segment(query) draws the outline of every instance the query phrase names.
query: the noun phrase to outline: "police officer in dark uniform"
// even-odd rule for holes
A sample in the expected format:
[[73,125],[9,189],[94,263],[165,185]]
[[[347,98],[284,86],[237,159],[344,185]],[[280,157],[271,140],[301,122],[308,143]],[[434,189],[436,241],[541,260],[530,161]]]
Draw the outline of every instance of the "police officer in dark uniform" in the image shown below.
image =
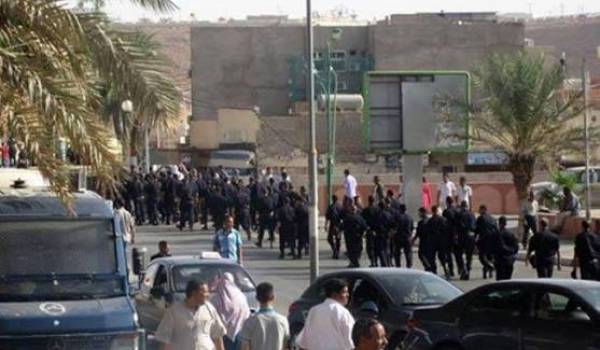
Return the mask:
[[366,249],[367,253],[370,263],[370,267],[378,267],[377,261],[376,240],[376,232],[378,224],[379,212],[379,208],[376,203],[374,196],[368,196],[368,206],[362,211],[362,215],[366,222],[368,227],[366,234]]
[[178,194],[179,192],[180,206],[180,222],[178,226],[181,231],[185,227],[187,222],[189,222],[190,231],[193,230],[194,220],[194,196],[195,192],[194,189],[195,183],[191,181],[187,176],[180,184]]
[[332,250],[332,259],[339,259],[339,256],[341,244],[341,236],[340,229],[342,210],[342,205],[338,202],[338,198],[336,195],[332,195],[331,202],[327,209],[325,217],[326,220],[325,225],[328,235],[327,240]]
[[348,256],[350,263],[348,267],[352,268],[356,268],[360,267],[360,260],[363,248],[363,236],[368,227],[367,224],[363,218],[357,211],[355,206],[351,205],[347,209],[342,222],[342,227],[346,244]]
[[528,249],[526,263],[532,259],[532,254],[535,254],[533,261],[539,278],[552,278],[554,269],[555,262],[559,272],[561,268],[560,257],[560,243],[557,235],[556,235],[550,231],[547,219],[543,218],[540,222],[540,230],[531,237]]
[[143,199],[144,191],[144,186],[143,179],[141,174],[137,175],[134,175],[132,183],[132,190],[131,197],[133,198],[135,209],[135,213],[136,225],[141,225],[145,222],[144,209],[144,197]]
[[483,268],[483,278],[485,279],[493,277],[494,268],[493,265],[493,253],[491,250],[490,243],[493,236],[498,233],[498,228],[496,220],[492,216],[487,213],[487,208],[485,205],[481,205],[479,209],[479,216],[476,221],[475,236],[480,262]]
[[475,247],[475,238],[474,234],[476,219],[471,211],[467,202],[463,200],[460,204],[460,209],[458,212],[458,240],[455,249],[455,256],[460,275],[461,280],[470,280],[470,273],[472,265],[472,259]]
[[240,179],[237,184],[236,190],[235,205],[235,222],[237,226],[236,229],[239,229],[240,225],[245,232],[246,230],[248,241],[252,241],[251,228],[250,205],[250,193],[249,189],[244,186],[243,182],[244,181]]
[[280,259],[284,259],[286,245],[290,248],[292,257],[295,255],[295,248],[296,225],[295,210],[291,203],[290,198],[287,196],[283,198],[283,204],[277,211],[276,217],[278,222]]
[[297,249],[296,258],[301,260],[303,250],[307,256],[308,254],[309,226],[309,220],[308,203],[299,195],[294,193],[293,197],[295,210],[296,234],[297,243],[296,247]]
[[209,191],[210,189],[208,181],[208,177],[206,173],[200,173],[196,181],[200,206],[200,221],[203,226],[203,230],[208,230],[208,205]]
[[213,220],[214,225],[216,229],[221,229],[223,226],[225,218],[229,206],[227,199],[223,193],[223,191],[218,185],[214,184],[210,195],[208,203],[210,212]]
[[271,188],[267,186],[267,193],[258,199],[257,209],[258,211],[258,240],[256,244],[257,247],[261,248],[262,246],[265,231],[268,231],[269,235],[269,240],[271,249],[273,247],[274,235],[274,214],[275,206]]
[[377,221],[377,226],[375,232],[375,249],[379,262],[379,266],[384,267],[390,267],[390,233],[393,228],[394,218],[392,211],[388,207],[390,201],[383,201],[379,203],[379,209]]
[[512,277],[514,266],[519,248],[518,240],[515,235],[506,229],[507,223],[506,217],[502,216],[498,219],[499,225],[499,233],[491,235],[490,245],[494,258],[494,264],[496,271],[496,281],[505,280],[510,280]]
[[[446,270],[447,248],[448,225],[446,220],[443,216],[439,215],[439,211],[438,207],[434,205],[431,209],[432,215],[430,219],[427,222],[425,227],[430,239],[426,240],[430,242],[432,250],[431,259],[431,272],[437,275],[436,254],[444,270],[445,277],[448,279],[450,278],[449,272]],[[425,250],[429,250],[429,246],[428,248]]]
[[175,174],[172,174],[170,170],[167,174],[167,178],[164,184],[164,202],[165,220],[167,225],[170,225],[174,215],[177,192],[178,182]]
[[396,223],[395,222],[396,230],[392,238],[394,250],[393,252],[395,265],[397,267],[401,267],[401,254],[403,251],[406,261],[406,266],[411,269],[413,264],[412,253],[412,235],[414,227],[413,220],[406,212],[406,205],[400,204],[397,215],[395,219]]
[[431,235],[430,231],[428,231],[428,223],[429,219],[427,215],[427,210],[421,206],[418,211],[419,216],[419,220],[417,224],[416,233],[412,240],[413,246],[415,242],[418,238],[419,243],[418,250],[418,256],[421,262],[424,267],[425,271],[434,272],[433,266],[435,266],[435,249]]
[[452,197],[446,197],[446,208],[441,215],[446,219],[447,227],[447,234],[442,245],[443,252],[442,253],[446,255],[445,260],[447,265],[445,270],[447,270],[450,277],[454,277],[454,267],[453,260],[455,253],[458,240],[458,232],[460,228],[460,218],[459,213],[454,204]]
[[599,255],[595,248],[597,244],[598,237],[590,231],[590,224],[586,221],[582,221],[582,232],[575,237],[575,250],[573,270],[573,275],[576,276],[577,267],[579,267],[581,271],[581,279],[586,280],[597,280],[599,271],[598,270],[599,264],[598,255]]
[[146,181],[144,189],[146,205],[148,217],[149,222],[153,225],[159,225],[158,218],[157,207],[158,205],[160,186],[155,176],[149,173],[146,177]]

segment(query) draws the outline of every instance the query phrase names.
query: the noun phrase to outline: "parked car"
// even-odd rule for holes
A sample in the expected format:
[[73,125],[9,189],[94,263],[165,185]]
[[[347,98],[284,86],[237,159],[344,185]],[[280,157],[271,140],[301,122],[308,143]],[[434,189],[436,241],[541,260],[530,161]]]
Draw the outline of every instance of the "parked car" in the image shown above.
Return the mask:
[[185,289],[189,280],[194,279],[208,283],[210,291],[214,291],[216,282],[227,273],[232,275],[235,283],[245,295],[251,308],[255,308],[255,282],[246,270],[234,262],[226,259],[212,257],[207,254],[204,258],[196,256],[183,256],[160,258],[151,262],[147,268],[140,289],[136,294],[135,299],[141,324],[149,334],[155,332],[166,310],[173,302],[183,300],[185,296]]
[[[563,189],[560,185],[553,181],[544,181],[531,184],[531,188],[538,199],[541,199],[548,195],[559,197],[563,196]],[[591,199],[592,207],[600,207],[600,166],[591,166],[589,170],[590,188],[592,201]],[[572,167],[561,171],[561,174],[574,177],[577,182],[573,188],[574,192],[580,194],[584,193],[585,185],[585,167]],[[584,196],[580,195],[580,200],[584,201]]]
[[348,308],[355,317],[361,317],[366,313],[373,312],[378,319],[384,324],[390,337],[388,349],[397,349],[407,332],[406,322],[413,311],[423,307],[444,304],[462,294],[461,291],[446,281],[433,274],[413,269],[391,268],[366,268],[362,269],[349,269],[324,275],[315,281],[302,295],[298,300],[291,304],[288,317],[292,338],[301,331],[310,308],[322,302],[325,298],[323,286],[326,282],[334,278],[340,278],[345,280],[349,283],[350,297]]
[[407,324],[410,330],[403,343],[406,350],[516,350],[539,349],[547,350],[572,349],[600,349],[600,283],[579,280],[542,279],[540,280],[519,280],[494,283],[476,289],[440,307],[416,310]]

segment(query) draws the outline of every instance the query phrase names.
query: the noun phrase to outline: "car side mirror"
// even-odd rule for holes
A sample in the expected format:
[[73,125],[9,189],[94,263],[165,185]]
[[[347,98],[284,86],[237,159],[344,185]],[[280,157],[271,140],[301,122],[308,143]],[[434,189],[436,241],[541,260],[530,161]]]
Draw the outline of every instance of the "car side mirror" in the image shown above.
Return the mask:
[[166,294],[164,289],[162,286],[159,286],[151,288],[150,293],[151,297],[155,299],[159,299],[163,297]]

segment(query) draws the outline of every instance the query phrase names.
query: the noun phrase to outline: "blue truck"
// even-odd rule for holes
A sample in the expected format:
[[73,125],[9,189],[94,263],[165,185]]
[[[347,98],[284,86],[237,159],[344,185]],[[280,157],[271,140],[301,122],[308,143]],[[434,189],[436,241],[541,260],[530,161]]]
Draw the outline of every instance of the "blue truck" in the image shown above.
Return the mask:
[[139,325],[137,313],[131,296],[122,233],[115,229],[112,206],[97,194],[89,191],[81,191],[73,193],[72,207],[69,211],[52,191],[42,188],[28,188],[26,184],[16,181],[15,186],[0,189],[0,350],[38,350],[103,349],[110,350],[145,349],[145,336]]

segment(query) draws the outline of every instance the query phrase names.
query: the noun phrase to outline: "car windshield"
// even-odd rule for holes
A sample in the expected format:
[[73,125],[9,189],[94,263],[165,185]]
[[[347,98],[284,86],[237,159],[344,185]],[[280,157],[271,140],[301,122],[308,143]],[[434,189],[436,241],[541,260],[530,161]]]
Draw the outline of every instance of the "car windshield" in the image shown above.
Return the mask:
[[178,266],[173,269],[173,279],[176,292],[185,292],[186,284],[192,279],[208,283],[210,291],[214,291],[219,280],[228,273],[232,276],[235,283],[243,293],[255,291],[255,285],[248,273],[240,267],[235,265],[205,264],[207,265],[194,265]]
[[460,290],[439,277],[427,274],[421,275],[396,275],[382,276],[380,279],[382,284],[392,297],[397,304],[404,305],[433,305],[444,304],[462,294]]
[[580,287],[581,288],[576,288],[575,291],[587,302],[593,307],[597,310],[600,311],[600,288]]
[[111,220],[67,220],[63,221],[31,221],[1,222],[0,228],[0,300],[62,300],[103,297],[121,295],[125,294],[122,278],[117,273],[115,242]]

